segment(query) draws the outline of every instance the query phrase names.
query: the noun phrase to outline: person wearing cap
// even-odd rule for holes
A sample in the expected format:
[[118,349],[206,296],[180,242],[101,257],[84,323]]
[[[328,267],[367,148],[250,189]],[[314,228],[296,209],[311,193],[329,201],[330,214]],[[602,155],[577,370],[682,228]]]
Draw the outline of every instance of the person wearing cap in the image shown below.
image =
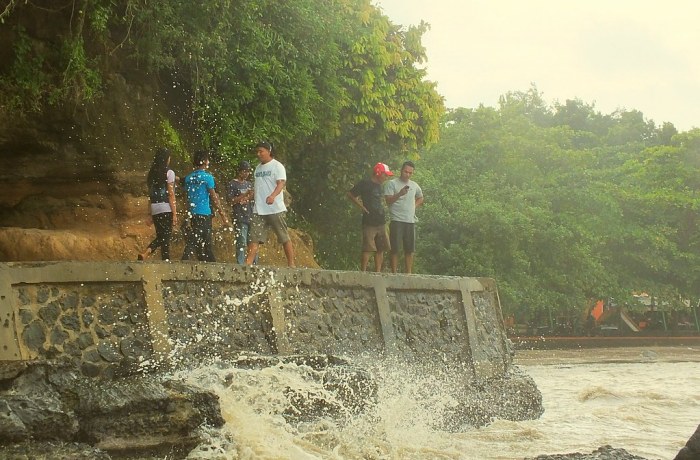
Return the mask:
[[[235,232],[236,260],[241,265],[245,264],[246,252],[249,240],[249,232],[254,203],[253,199],[254,195],[253,184],[248,180],[252,170],[249,161],[241,160],[237,166],[237,176],[228,183],[226,198],[232,210],[232,216]],[[257,257],[253,262],[257,263]]]
[[383,183],[393,174],[385,163],[376,163],[371,177],[360,180],[347,194],[348,198],[362,211],[362,237],[361,270],[366,272],[370,256],[374,252],[375,271],[381,273],[382,269],[384,252],[390,250],[389,240],[386,229],[386,221],[383,199]]
[[416,209],[422,205],[424,199],[421,187],[415,182],[411,180],[415,167],[412,161],[405,161],[402,166],[400,176],[389,181],[384,189],[385,199],[389,209],[390,223],[390,234],[391,256],[390,263],[392,272],[396,274],[398,267],[399,253],[403,247],[405,267],[405,273],[412,274],[416,237],[415,233]]
[[190,222],[190,230],[187,234],[182,260],[188,260],[195,255],[199,261],[216,262],[213,252],[213,245],[212,226],[213,210],[217,211],[221,216],[226,227],[231,226],[221,206],[218,195],[215,190],[215,180],[211,173],[207,171],[209,164],[209,153],[203,150],[197,150],[193,157],[194,171],[184,178],[184,187],[187,193],[188,205],[188,214]]
[[245,263],[250,266],[257,256],[259,244],[264,244],[267,240],[268,230],[272,230],[276,235],[279,242],[283,247],[289,268],[295,266],[293,245],[288,233],[285,217],[287,209],[284,202],[283,192],[286,182],[286,171],[282,163],[273,158],[272,144],[268,142],[261,142],[256,145],[256,153],[260,162],[254,171],[254,203],[253,214],[250,225],[250,235]]

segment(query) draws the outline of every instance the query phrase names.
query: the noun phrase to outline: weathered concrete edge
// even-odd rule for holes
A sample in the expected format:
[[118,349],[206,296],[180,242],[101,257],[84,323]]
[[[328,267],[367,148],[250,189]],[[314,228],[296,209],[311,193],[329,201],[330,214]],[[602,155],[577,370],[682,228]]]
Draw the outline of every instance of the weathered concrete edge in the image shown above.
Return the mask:
[[472,291],[485,289],[478,284],[491,278],[468,278],[449,276],[415,275],[310,269],[248,266],[227,263],[169,262],[73,262],[58,261],[24,263],[20,262],[0,263],[0,269],[7,274],[10,284],[50,282],[139,282],[150,274],[160,274],[160,280],[241,281],[239,276],[244,275],[243,281],[252,281],[267,273],[280,282],[308,285],[322,281],[331,281],[336,285],[373,288],[378,278],[383,279],[389,289],[459,290],[459,282],[464,279],[471,280],[469,287]]

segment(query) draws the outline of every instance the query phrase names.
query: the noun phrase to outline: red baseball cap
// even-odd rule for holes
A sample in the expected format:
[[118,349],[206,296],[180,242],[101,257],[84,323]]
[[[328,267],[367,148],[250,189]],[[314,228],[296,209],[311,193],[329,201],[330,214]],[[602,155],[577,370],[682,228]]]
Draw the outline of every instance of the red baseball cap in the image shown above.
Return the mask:
[[388,176],[393,176],[394,174],[392,173],[387,165],[383,163],[378,163],[374,166],[373,170],[375,175],[380,176],[380,175],[385,174]]

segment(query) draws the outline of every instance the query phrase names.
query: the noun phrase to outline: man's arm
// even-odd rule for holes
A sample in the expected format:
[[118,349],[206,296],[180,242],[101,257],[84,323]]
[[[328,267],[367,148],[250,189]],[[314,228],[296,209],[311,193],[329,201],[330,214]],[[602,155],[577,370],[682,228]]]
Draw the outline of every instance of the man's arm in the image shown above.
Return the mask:
[[272,193],[266,198],[266,202],[268,205],[272,205],[274,201],[274,200],[282,191],[286,183],[286,180],[278,179],[276,182],[276,186]]
[[223,220],[226,226],[230,226],[230,222],[226,216],[222,207],[217,193],[214,188],[209,188],[208,191],[211,202],[214,204],[214,210],[219,213]]
[[417,208],[421,206],[423,204],[424,200],[424,195],[420,186],[417,186],[415,202],[415,207]]
[[177,215],[176,200],[174,188],[174,184],[170,181],[167,185],[168,200],[171,208],[172,216],[172,225],[177,227],[178,220]]
[[242,204],[250,201],[251,192],[254,190],[252,188],[245,193],[241,192],[241,189],[232,184],[233,185],[229,185],[228,193],[226,196],[226,200],[230,205],[238,204]]
[[391,194],[385,195],[385,200],[387,205],[391,205],[396,202],[399,198],[407,194],[409,190],[408,186],[404,186],[397,192],[393,194]]
[[363,203],[359,198],[355,196],[349,191],[348,190],[347,195],[347,196],[355,205],[356,206],[364,212],[362,213],[366,213],[368,214],[369,212],[365,207]]

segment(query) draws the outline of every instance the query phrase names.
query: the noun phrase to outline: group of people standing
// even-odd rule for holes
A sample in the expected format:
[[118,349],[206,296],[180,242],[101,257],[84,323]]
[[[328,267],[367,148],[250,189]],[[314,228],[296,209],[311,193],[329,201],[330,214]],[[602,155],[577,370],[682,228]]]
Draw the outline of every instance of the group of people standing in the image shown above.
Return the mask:
[[[403,248],[405,273],[412,273],[416,243],[415,210],[423,204],[423,193],[421,187],[411,179],[415,169],[414,162],[407,161],[402,164],[400,177],[389,179],[394,175],[385,163],[376,163],[371,176],[360,181],[347,193],[348,198],[362,211],[362,237],[361,270],[366,272],[371,254],[374,254],[375,272],[382,272],[384,252],[390,252],[390,266],[393,273],[397,272],[400,252]],[[385,204],[388,208],[390,221],[388,236],[386,229],[386,219]]]
[[[367,270],[370,257],[374,254],[375,272],[382,272],[384,252],[390,252],[390,266],[393,273],[398,271],[400,253],[403,248],[405,273],[412,273],[416,241],[416,209],[423,204],[423,193],[421,187],[411,179],[416,166],[410,161],[405,161],[401,168],[400,176],[389,179],[394,175],[385,163],[376,163],[371,176],[360,181],[347,193],[348,198],[362,211],[362,247],[360,265],[362,272]],[[236,176],[227,186],[226,201],[231,207],[234,226],[237,262],[243,266],[257,263],[259,245],[266,242],[268,231],[272,230],[283,247],[289,267],[295,267],[294,249],[288,232],[285,216],[287,210],[284,200],[284,190],[287,178],[285,168],[273,155],[273,145],[267,142],[259,142],[254,149],[260,162],[253,172],[254,181],[250,182],[252,167],[248,161],[238,162]],[[209,171],[209,153],[199,149],[193,156],[194,170],[180,181],[187,195],[187,220],[184,226],[185,244],[182,260],[196,259],[200,261],[214,262],[212,220],[216,213],[220,215],[226,228],[232,227],[217,193],[215,179]],[[157,235],[143,253],[138,254],[138,260],[145,260],[160,247],[162,260],[170,260],[170,240],[178,222],[175,187],[178,178],[170,167],[171,153],[164,147],[157,151],[147,177],[151,216]],[[387,234],[385,209],[387,207],[390,221]]]
[[[226,198],[232,207],[236,238],[236,259],[241,264],[251,265],[256,262],[259,246],[267,241],[268,228],[273,231],[282,245],[290,268],[295,266],[293,246],[287,230],[285,216],[284,189],[286,182],[286,172],[284,166],[272,156],[272,143],[261,142],[255,146],[260,163],[254,170],[254,184],[249,181],[251,167],[248,162],[243,161],[238,164],[237,176],[229,185]],[[183,226],[185,230],[185,247],[182,260],[196,258],[201,261],[214,262],[212,227],[212,220],[216,212],[221,216],[224,226],[230,228],[231,224],[225,213],[216,190],[215,179],[209,171],[209,153],[200,149],[193,156],[194,170],[181,181],[187,195],[187,225]],[[178,222],[174,188],[176,181],[175,173],[170,168],[170,152],[166,149],[158,149],[147,177],[151,215],[157,235],[143,253],[138,254],[138,260],[144,260],[160,247],[162,260],[170,260],[170,242],[173,231]]]

